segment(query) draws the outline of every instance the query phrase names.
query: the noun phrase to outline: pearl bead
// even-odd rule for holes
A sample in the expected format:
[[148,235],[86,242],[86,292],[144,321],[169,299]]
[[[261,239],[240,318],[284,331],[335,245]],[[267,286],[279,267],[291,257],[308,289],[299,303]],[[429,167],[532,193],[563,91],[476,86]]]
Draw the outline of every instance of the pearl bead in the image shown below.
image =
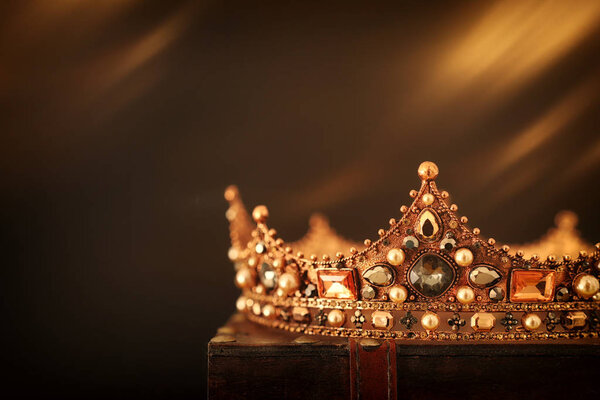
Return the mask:
[[529,331],[531,331],[535,330],[539,328],[542,322],[541,318],[536,314],[525,314],[522,319],[522,325]]
[[279,277],[278,284],[279,288],[286,294],[293,292],[298,289],[299,285],[299,281],[296,275],[289,273],[284,273]]
[[456,295],[457,300],[462,304],[466,304],[470,303],[474,300],[475,296],[473,289],[467,286],[463,286],[458,288]]
[[240,296],[236,302],[236,309],[241,312],[245,311],[246,309],[246,301],[247,301],[246,297],[242,296]]
[[264,317],[272,319],[276,317],[276,310],[274,306],[270,304],[266,304],[262,309],[262,313]]
[[408,293],[407,289],[403,286],[397,286],[390,288],[388,295],[389,299],[394,302],[397,303],[401,303],[405,301],[408,295]]
[[421,323],[424,328],[429,331],[437,329],[439,325],[440,321],[438,315],[432,312],[427,311],[429,312],[424,313],[422,317],[421,318]]
[[256,223],[262,223],[267,220],[269,216],[269,212],[266,206],[262,205],[260,205],[255,207],[252,213],[252,216]]
[[439,172],[438,166],[434,163],[429,161],[426,161],[421,163],[418,169],[418,174],[420,178],[424,181],[432,180],[436,178]]
[[387,254],[387,259],[389,263],[395,266],[399,266],[400,265],[404,262],[405,258],[405,254],[403,250],[396,248],[392,248]]
[[248,288],[254,285],[254,277],[250,269],[246,268],[241,268],[236,274],[235,278],[235,282],[238,287],[243,288]]
[[456,251],[454,258],[456,262],[459,266],[466,267],[470,265],[473,261],[473,254],[469,249],[465,248],[461,248]]
[[434,201],[434,197],[432,194],[428,193],[427,193],[422,196],[423,203],[426,205],[431,205]]
[[344,324],[345,320],[345,314],[343,311],[336,309],[332,309],[328,314],[327,318],[328,322],[331,326],[338,327],[342,326]]
[[595,295],[599,291],[600,287],[600,283],[597,278],[591,275],[587,274],[583,274],[576,277],[573,283],[576,293],[581,297],[585,299],[589,298]]

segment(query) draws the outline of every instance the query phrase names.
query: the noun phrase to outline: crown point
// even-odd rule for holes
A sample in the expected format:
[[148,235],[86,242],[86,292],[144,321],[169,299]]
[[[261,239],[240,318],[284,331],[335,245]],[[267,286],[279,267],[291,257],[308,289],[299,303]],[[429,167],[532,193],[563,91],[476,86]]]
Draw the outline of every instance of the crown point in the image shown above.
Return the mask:
[[265,223],[269,216],[269,212],[266,206],[262,205],[260,205],[255,207],[252,213],[252,216],[256,223]]
[[438,167],[434,162],[426,161],[421,163],[418,169],[418,174],[422,181],[429,181],[435,179],[438,175],[439,171]]
[[227,201],[232,201],[236,198],[238,194],[238,190],[236,186],[235,185],[231,185],[227,187],[224,193],[224,196]]

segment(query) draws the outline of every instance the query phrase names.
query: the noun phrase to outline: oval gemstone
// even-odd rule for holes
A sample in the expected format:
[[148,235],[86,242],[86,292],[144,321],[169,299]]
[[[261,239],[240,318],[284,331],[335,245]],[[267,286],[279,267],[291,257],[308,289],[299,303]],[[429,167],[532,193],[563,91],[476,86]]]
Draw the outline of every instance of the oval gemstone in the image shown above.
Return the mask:
[[262,283],[267,289],[271,289],[275,287],[277,282],[277,275],[275,270],[270,264],[266,263],[262,263],[259,269],[259,276]]
[[441,231],[441,221],[438,215],[432,209],[426,208],[419,214],[418,221],[417,231],[422,238],[427,241],[432,241],[437,239],[438,235]]
[[454,270],[446,260],[434,254],[425,254],[416,261],[411,268],[408,275],[409,280],[413,287],[422,295],[428,297],[436,297],[442,295],[453,283],[455,274]]
[[469,274],[469,280],[471,284],[477,287],[483,288],[492,286],[498,282],[501,278],[500,273],[495,269],[491,267],[482,265],[477,267],[473,268]]
[[378,286],[387,286],[392,283],[394,279],[394,275],[390,267],[383,265],[377,265],[370,268],[363,273],[363,278],[373,285]]

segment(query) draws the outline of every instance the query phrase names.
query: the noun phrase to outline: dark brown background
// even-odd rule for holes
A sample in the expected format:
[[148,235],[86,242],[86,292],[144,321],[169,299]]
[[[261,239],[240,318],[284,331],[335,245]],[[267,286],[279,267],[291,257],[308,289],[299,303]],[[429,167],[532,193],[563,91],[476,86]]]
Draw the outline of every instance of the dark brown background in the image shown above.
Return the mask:
[[2,163],[3,297],[4,364],[10,368],[0,392],[48,398],[146,395],[151,398],[188,398],[205,396],[206,342],[234,309],[233,271],[226,257],[228,238],[222,193],[226,185],[237,182],[249,206],[268,202],[272,223],[286,239],[302,236],[311,211],[325,211],[341,233],[358,240],[373,236],[408,200],[408,191],[418,186],[416,168],[422,160],[436,161],[442,170],[438,180],[476,227],[502,241],[528,241],[540,236],[551,224],[556,211],[569,208],[580,214],[580,231],[590,241],[599,241],[600,113],[600,2],[575,2],[396,2],[392,5],[339,2],[320,4],[296,3],[87,1],[3,1],[0,12],[0,119],[3,136]]

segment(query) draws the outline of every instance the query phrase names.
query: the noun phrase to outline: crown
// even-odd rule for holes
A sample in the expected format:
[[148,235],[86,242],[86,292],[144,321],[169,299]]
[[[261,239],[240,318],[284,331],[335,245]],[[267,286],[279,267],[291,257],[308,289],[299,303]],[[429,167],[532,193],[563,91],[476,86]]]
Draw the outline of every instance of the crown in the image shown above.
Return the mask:
[[244,291],[235,304],[238,310],[257,323],[304,334],[395,339],[466,340],[523,340],[597,338],[600,331],[600,243],[592,246],[581,239],[576,230],[577,217],[568,211],[558,214],[555,227],[536,243],[515,247],[521,249],[513,252],[508,244],[500,246],[493,238],[484,239],[478,228],[469,229],[467,216],[457,216],[458,205],[449,204],[449,192],[438,191],[435,181],[439,171],[435,163],[425,161],[418,167],[421,189],[409,191],[413,201],[410,207],[401,206],[401,217],[389,219],[389,229],[380,229],[376,240],[366,239],[363,244],[352,242],[337,235],[323,216],[312,216],[308,234],[297,242],[287,243],[267,226],[268,209],[261,205],[253,209],[251,220],[234,185],[226,188],[225,197],[230,206],[225,215],[230,223],[231,247],[228,254],[236,269],[235,284]]

